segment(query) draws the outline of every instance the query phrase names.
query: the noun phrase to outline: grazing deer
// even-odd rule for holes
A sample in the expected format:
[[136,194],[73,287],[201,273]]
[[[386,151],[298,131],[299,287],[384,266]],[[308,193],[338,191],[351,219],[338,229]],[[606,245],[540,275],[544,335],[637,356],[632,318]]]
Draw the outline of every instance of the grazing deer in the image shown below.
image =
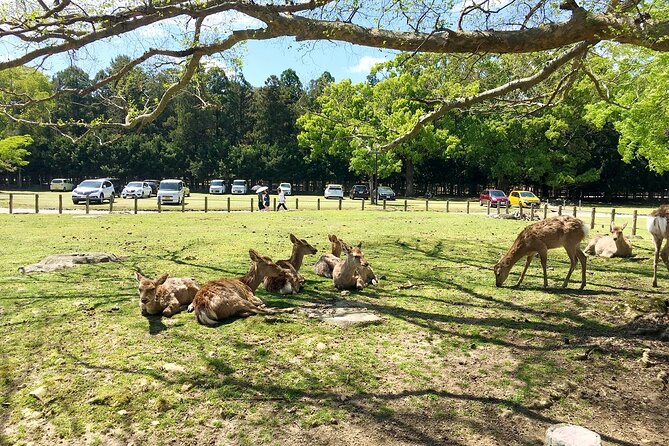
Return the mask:
[[590,229],[579,219],[569,216],[559,216],[545,219],[527,226],[520,233],[509,250],[494,267],[496,279],[496,286],[502,286],[507,278],[512,267],[523,257],[527,258],[525,266],[516,285],[520,285],[535,254],[539,255],[543,271],[544,287],[548,286],[546,267],[547,263],[547,250],[556,248],[564,247],[569,257],[571,264],[567,275],[562,285],[565,289],[578,261],[580,261],[582,268],[581,290],[586,286],[586,256],[581,250],[579,245]]
[[200,324],[212,326],[229,317],[234,316],[246,317],[256,314],[273,314],[286,311],[290,311],[293,309],[278,309],[266,308],[264,302],[253,294],[265,277],[275,277],[281,274],[283,270],[268,257],[260,256],[253,248],[249,252],[252,263],[250,270],[246,275],[236,279],[229,279],[223,278],[205,283],[199,290],[188,309],[189,313],[194,311],[197,320]]
[[316,254],[317,250],[313,247],[304,239],[299,239],[291,233],[289,238],[293,244],[293,249],[290,259],[277,261],[276,264],[283,268],[283,273],[277,277],[266,277],[264,281],[264,286],[267,291],[282,294],[295,294],[300,291],[305,281],[303,276],[299,272],[305,255],[311,255]]
[[328,238],[332,245],[331,250],[331,254],[325,254],[321,256],[314,266],[314,271],[316,275],[329,278],[332,278],[332,273],[336,264],[337,265],[340,261],[340,257],[342,252],[342,246],[343,242],[334,235],[329,235]]
[[343,249],[347,255],[346,259],[340,261],[335,266],[332,274],[334,286],[340,290],[346,290],[353,289],[362,290],[366,284],[367,276],[363,277],[359,271],[363,268],[368,268],[369,266],[361,251],[362,241],[358,245],[352,248],[345,244],[341,244]]
[[651,212],[647,220],[647,229],[653,237],[655,248],[655,253],[653,265],[653,287],[657,287],[657,265],[659,257],[661,256],[663,262],[669,271],[669,242],[665,243],[664,248],[660,250],[662,243],[665,238],[669,240],[668,226],[667,221],[669,217],[669,205],[663,205]]
[[140,298],[140,308],[142,316],[162,314],[164,316],[169,317],[186,309],[193,300],[199,288],[192,278],[169,278],[167,273],[157,279],[151,279],[142,275],[141,273],[135,271],[135,277],[138,282],[138,287]]
[[632,254],[632,247],[628,240],[624,238],[623,231],[627,227],[627,223],[621,226],[616,225],[613,221],[610,224],[610,235],[599,234],[594,236],[584,250],[585,253],[609,258],[614,257],[630,257]]

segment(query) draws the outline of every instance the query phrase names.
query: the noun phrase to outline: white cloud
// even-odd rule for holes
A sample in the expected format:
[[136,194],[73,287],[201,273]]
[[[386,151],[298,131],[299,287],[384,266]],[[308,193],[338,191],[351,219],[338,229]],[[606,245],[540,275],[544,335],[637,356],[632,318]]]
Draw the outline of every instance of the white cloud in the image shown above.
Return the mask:
[[252,28],[259,28],[264,26],[263,22],[247,15],[234,11],[225,11],[220,13],[209,16],[206,18],[205,23],[208,26],[232,30],[238,30]]
[[386,59],[377,57],[369,56],[362,56],[356,65],[348,67],[348,72],[359,73],[369,73],[373,66],[380,63],[386,62]]
[[209,57],[202,60],[202,65],[206,71],[212,68],[218,68],[224,71],[227,76],[233,76],[236,74],[234,69],[229,66],[223,61],[219,59]]
[[165,30],[162,26],[156,25],[150,25],[140,29],[138,34],[142,37],[147,38],[154,38],[165,37],[167,34]]

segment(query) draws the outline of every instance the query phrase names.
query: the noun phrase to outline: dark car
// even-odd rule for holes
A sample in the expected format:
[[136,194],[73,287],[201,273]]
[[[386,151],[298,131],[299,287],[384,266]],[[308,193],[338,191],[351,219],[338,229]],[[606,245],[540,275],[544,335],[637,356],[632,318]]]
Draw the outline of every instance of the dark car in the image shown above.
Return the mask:
[[355,185],[351,188],[350,193],[350,195],[349,193],[350,199],[354,199],[359,198],[364,200],[365,199],[369,199],[369,188],[365,185]]
[[375,195],[376,195],[378,200],[390,200],[388,201],[396,200],[396,195],[394,191],[389,187],[385,186],[379,186],[377,191],[375,191]]
[[157,196],[157,194],[159,186],[160,181],[159,180],[151,179],[145,179],[144,182],[148,183],[148,184],[151,188],[151,196]]
[[492,189],[488,189],[480,192],[480,205],[482,206],[487,205],[488,200],[491,207],[509,207],[509,199],[503,191],[499,190]]

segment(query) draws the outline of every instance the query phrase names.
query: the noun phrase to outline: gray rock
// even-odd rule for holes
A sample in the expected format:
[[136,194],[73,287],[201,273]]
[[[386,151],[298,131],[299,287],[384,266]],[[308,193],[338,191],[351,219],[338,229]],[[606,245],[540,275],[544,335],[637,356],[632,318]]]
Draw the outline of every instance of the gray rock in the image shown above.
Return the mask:
[[325,322],[333,325],[342,327],[359,326],[365,326],[383,323],[384,319],[375,314],[367,312],[350,312],[337,314],[331,317],[328,317],[321,319]]
[[582,427],[576,425],[566,424],[557,424],[549,427],[546,432],[545,441],[545,446],[601,446],[601,438],[599,434]]
[[23,274],[38,272],[50,272],[83,264],[94,264],[119,260],[114,254],[95,252],[85,253],[59,254],[48,256],[43,259],[38,263],[19,267],[19,272]]

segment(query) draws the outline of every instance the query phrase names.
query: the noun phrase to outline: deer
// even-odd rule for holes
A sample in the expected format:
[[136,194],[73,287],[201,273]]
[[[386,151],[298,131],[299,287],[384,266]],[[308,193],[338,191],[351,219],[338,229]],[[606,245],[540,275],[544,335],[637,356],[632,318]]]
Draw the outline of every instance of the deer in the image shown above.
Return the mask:
[[361,290],[367,285],[366,281],[372,279],[364,273],[361,274],[361,270],[370,267],[363,255],[361,250],[362,246],[362,241],[357,246],[351,247],[343,243],[342,247],[347,256],[345,260],[341,260],[335,266],[332,273],[333,282],[335,287],[340,290],[345,290],[354,289]]
[[277,261],[276,264],[283,268],[284,272],[277,277],[265,277],[264,282],[265,289],[270,292],[282,294],[297,294],[301,289],[306,279],[298,272],[302,265],[304,256],[316,254],[317,250],[304,239],[299,239],[294,235],[290,233],[290,239],[293,244],[293,249],[290,259]]
[[657,267],[659,256],[669,271],[669,241],[665,244],[664,248],[660,249],[665,238],[669,240],[669,236],[667,220],[669,219],[669,205],[663,205],[651,212],[647,219],[647,229],[653,237],[655,249],[653,267],[653,281],[652,286],[657,287]]
[[144,276],[139,272],[135,272],[135,277],[138,283],[138,288],[140,299],[140,311],[143,316],[154,315],[161,315],[166,317],[170,317],[186,309],[193,300],[200,287],[190,278],[169,278],[168,274],[163,275],[157,279],[152,279]]
[[617,257],[628,257],[632,256],[632,247],[628,240],[624,238],[623,231],[627,227],[627,222],[621,226],[616,225],[613,221],[610,224],[610,235],[599,234],[593,237],[584,250],[584,253],[608,258]]
[[198,323],[209,326],[215,326],[225,319],[233,316],[246,317],[258,314],[273,314],[294,310],[291,308],[283,309],[267,308],[262,300],[253,294],[266,277],[278,277],[284,270],[270,259],[272,258],[259,255],[255,250],[251,249],[248,254],[252,262],[249,272],[245,275],[237,279],[222,278],[205,283],[197,293],[188,309],[189,312],[194,312]]
[[497,263],[494,267],[497,288],[501,287],[507,278],[511,269],[521,258],[526,257],[526,263],[518,281],[514,286],[519,286],[522,282],[534,256],[538,254],[542,265],[544,288],[548,288],[547,273],[547,250],[563,247],[569,256],[570,262],[570,268],[561,288],[566,288],[572,273],[580,260],[582,269],[582,277],[580,289],[584,288],[586,284],[586,256],[581,250],[579,245],[590,229],[580,220],[570,216],[559,216],[545,219],[527,226],[521,231],[508,251]]
[[332,278],[332,273],[335,265],[339,263],[343,247],[342,246],[342,242],[335,234],[327,236],[331,243],[331,254],[323,254],[319,259],[314,266],[314,271],[316,275],[329,278]]

